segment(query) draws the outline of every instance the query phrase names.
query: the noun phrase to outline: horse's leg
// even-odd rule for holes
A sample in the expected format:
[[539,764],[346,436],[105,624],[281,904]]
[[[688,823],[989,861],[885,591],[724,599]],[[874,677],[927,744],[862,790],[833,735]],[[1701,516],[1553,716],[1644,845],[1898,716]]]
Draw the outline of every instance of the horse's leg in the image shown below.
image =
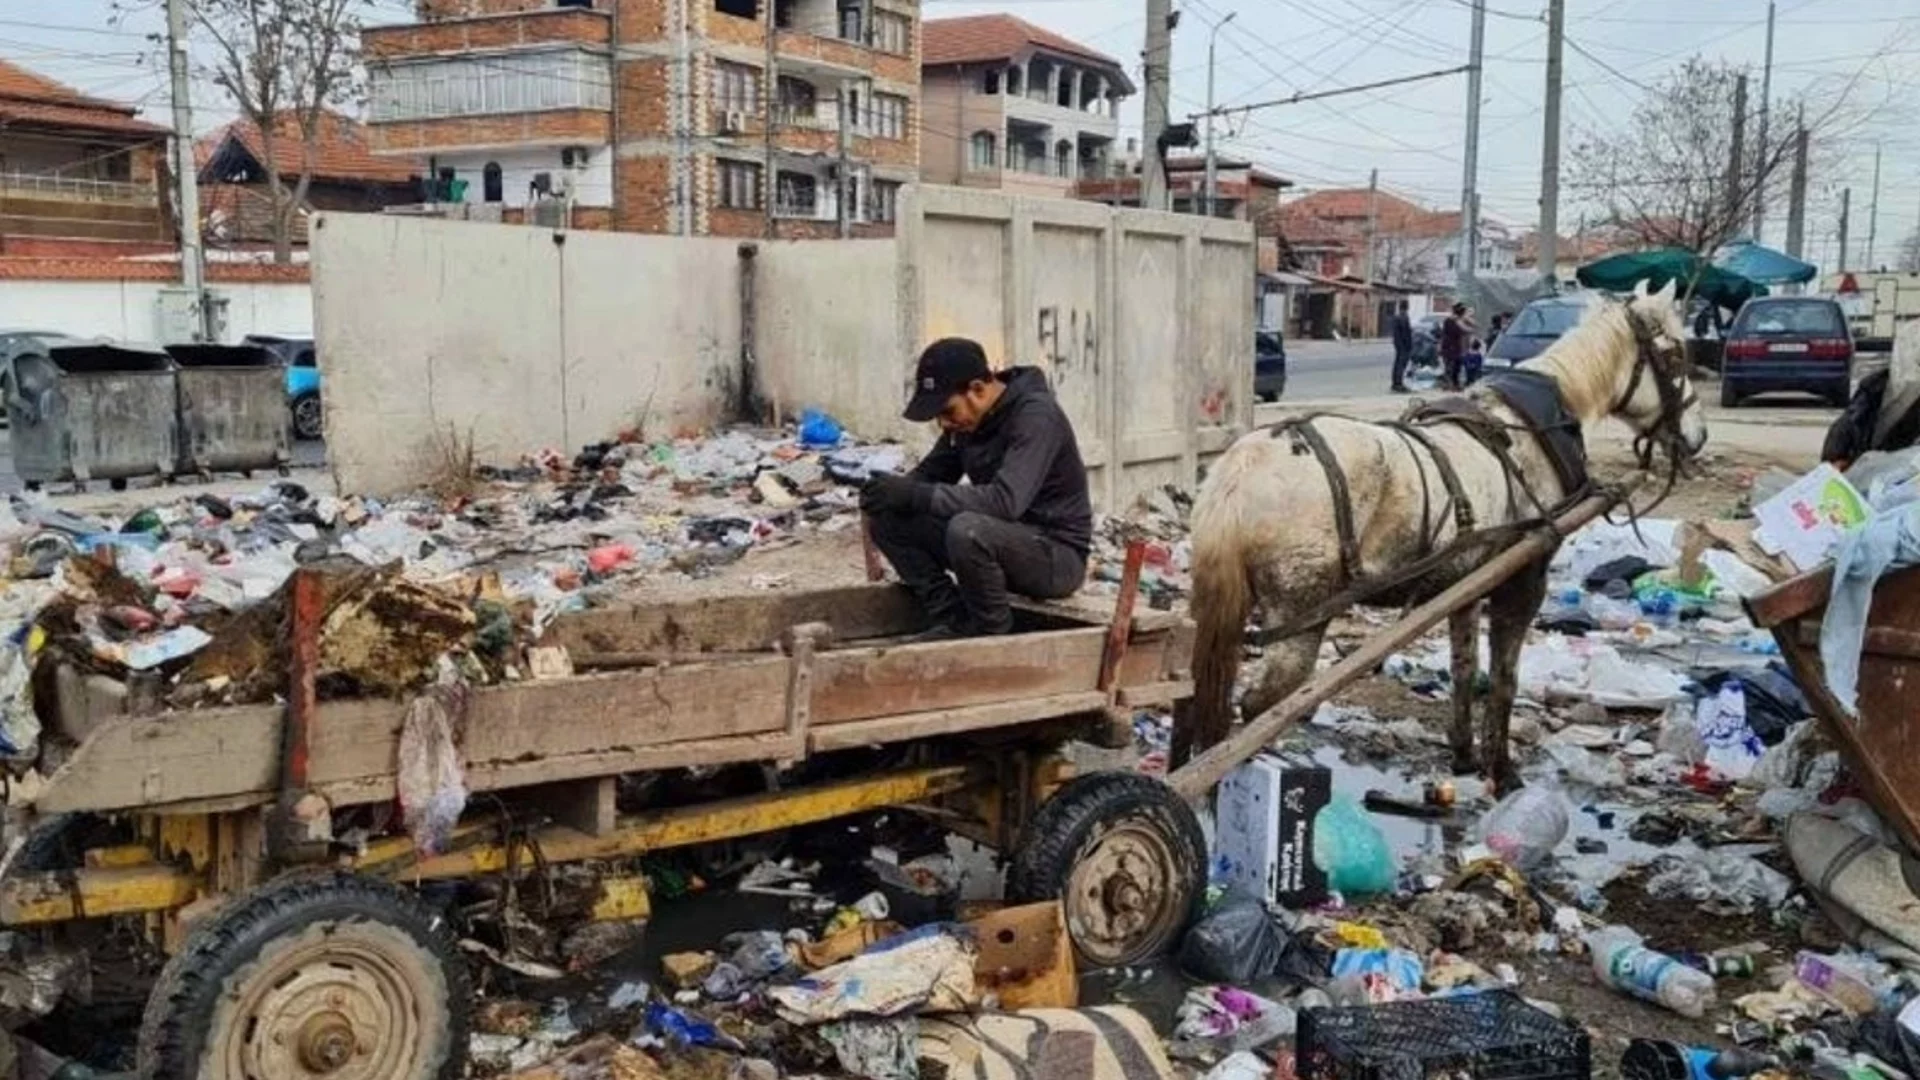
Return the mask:
[[1263,670],[1242,701],[1241,716],[1249,722],[1295,691],[1313,674],[1327,625],[1323,624],[1270,645],[1266,650]]
[[1476,681],[1478,653],[1478,604],[1474,603],[1450,615],[1450,646],[1454,715],[1450,738],[1453,771],[1457,774],[1471,773],[1477,768],[1473,752],[1472,717],[1473,688]]
[[1547,589],[1547,562],[1543,560],[1527,567],[1494,590],[1489,596],[1490,696],[1483,713],[1482,749],[1487,775],[1501,794],[1522,786],[1511,760],[1508,730],[1517,687],[1517,664],[1529,627],[1538,614]]

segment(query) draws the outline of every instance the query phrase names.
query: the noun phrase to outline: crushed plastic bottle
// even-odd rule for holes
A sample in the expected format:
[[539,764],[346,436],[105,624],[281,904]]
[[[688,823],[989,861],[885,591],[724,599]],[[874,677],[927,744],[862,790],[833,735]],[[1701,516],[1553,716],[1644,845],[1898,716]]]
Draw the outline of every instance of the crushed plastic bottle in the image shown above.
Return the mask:
[[1570,827],[1570,812],[1566,799],[1557,789],[1545,786],[1530,786],[1508,795],[1487,812],[1480,822],[1480,839],[1504,861],[1522,871],[1531,869],[1546,860],[1564,839]]
[[1682,604],[1680,597],[1673,589],[1663,587],[1649,591],[1639,599],[1639,608],[1646,621],[1656,628],[1671,629],[1677,625]]
[[1713,976],[1685,965],[1671,957],[1646,947],[1641,936],[1626,926],[1610,925],[1590,933],[1586,939],[1595,973],[1604,982],[1618,990],[1662,1005],[1681,1015],[1697,1020],[1717,1002]]

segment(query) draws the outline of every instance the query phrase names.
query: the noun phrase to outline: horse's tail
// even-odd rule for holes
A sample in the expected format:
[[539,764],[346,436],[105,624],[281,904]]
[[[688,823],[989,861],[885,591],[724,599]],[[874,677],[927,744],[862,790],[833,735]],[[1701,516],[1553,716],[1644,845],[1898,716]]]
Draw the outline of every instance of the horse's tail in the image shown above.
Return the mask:
[[1240,665],[1246,624],[1253,600],[1243,543],[1247,534],[1235,510],[1236,499],[1230,474],[1217,466],[1214,483],[1204,490],[1193,512],[1193,592],[1188,610],[1197,627],[1194,655],[1195,693],[1190,718],[1191,730],[1183,744],[1202,750],[1226,736],[1232,721],[1232,697]]

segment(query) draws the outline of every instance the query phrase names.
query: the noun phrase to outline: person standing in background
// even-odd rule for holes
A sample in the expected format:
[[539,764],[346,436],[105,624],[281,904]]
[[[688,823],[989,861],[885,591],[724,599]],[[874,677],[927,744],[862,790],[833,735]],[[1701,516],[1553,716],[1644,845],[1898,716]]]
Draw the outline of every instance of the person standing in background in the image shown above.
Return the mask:
[[1471,309],[1464,302],[1457,302],[1453,306],[1448,316],[1442,324],[1438,349],[1443,365],[1443,387],[1448,390],[1457,391],[1463,388],[1461,377],[1461,364],[1471,332],[1476,328],[1471,318]]
[[1398,303],[1391,324],[1391,340],[1393,351],[1390,391],[1394,393],[1408,393],[1405,376],[1413,345],[1413,333],[1407,302],[1403,300]]

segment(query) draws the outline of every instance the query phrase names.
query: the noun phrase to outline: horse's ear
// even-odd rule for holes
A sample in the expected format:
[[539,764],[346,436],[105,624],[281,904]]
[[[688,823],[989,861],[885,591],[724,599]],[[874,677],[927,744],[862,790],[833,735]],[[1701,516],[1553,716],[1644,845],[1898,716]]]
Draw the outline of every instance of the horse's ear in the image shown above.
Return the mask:
[[1655,294],[1655,298],[1663,302],[1672,304],[1677,294],[1677,280],[1670,280],[1659,293]]
[[1648,287],[1646,279],[1641,279],[1635,283],[1632,296],[1636,299],[1643,298],[1648,295]]

